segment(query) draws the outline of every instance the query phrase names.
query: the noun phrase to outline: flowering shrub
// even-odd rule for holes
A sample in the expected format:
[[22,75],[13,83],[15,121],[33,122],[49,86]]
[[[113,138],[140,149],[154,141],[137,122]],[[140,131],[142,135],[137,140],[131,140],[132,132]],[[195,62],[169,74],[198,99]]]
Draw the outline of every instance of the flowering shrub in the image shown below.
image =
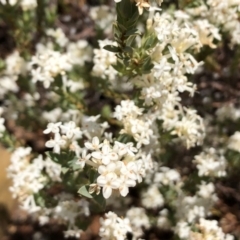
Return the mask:
[[[217,188],[235,176],[240,166],[240,131],[239,87],[240,41],[240,0],[153,1],[141,0],[116,0],[108,4],[93,6],[89,3],[81,2],[79,6],[62,0],[57,4],[50,1],[24,0],[0,0],[1,20],[8,30],[6,46],[11,50],[3,52],[0,64],[0,142],[12,151],[11,160],[7,173],[12,180],[11,192],[25,211],[41,225],[56,223],[64,225],[63,231],[65,236],[79,238],[90,225],[95,215],[101,215],[99,235],[104,240],[139,239],[150,239],[150,234],[155,234],[156,239],[229,240],[240,237],[240,233],[220,228],[223,218],[216,205],[224,199]],[[79,9],[78,22],[72,11]]]

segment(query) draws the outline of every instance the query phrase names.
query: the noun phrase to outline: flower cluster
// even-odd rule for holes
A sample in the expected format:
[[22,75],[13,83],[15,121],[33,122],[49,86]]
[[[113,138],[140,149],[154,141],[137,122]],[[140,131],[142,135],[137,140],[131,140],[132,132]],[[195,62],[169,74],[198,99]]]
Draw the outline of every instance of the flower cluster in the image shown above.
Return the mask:
[[147,162],[145,159],[144,154],[139,151],[134,147],[132,141],[125,144],[117,141],[111,142],[105,139],[102,143],[96,135],[89,141],[85,141],[84,146],[80,146],[77,141],[82,138],[83,134],[87,135],[84,129],[82,130],[76,126],[74,122],[69,122],[63,125],[60,121],[56,123],[49,123],[46,130],[44,130],[44,134],[54,133],[54,138],[46,142],[46,147],[53,148],[54,153],[60,153],[61,149],[69,149],[75,152],[78,159],[77,164],[83,169],[86,164],[93,167],[98,171],[99,175],[96,180],[96,183],[92,182],[90,186],[90,192],[93,193],[96,189],[99,194],[98,188],[102,187],[103,191],[103,195],[106,199],[110,197],[114,189],[118,189],[122,196],[126,196],[129,191],[129,187],[133,187],[136,185],[136,181],[141,182],[147,170],[151,168],[151,159],[147,158]]
[[32,80],[35,84],[38,81],[42,81],[45,88],[49,88],[49,87],[54,80],[54,76],[55,77],[59,75],[65,75],[66,72],[71,70],[72,66],[68,57],[66,54],[62,54],[59,52],[47,48],[43,49],[40,49],[41,53],[33,57],[30,63],[32,67],[32,68],[31,72],[33,77]]
[[237,131],[230,137],[229,141],[228,148],[232,150],[234,150],[238,152],[240,152],[240,132],[238,131]]
[[115,54],[108,51],[104,49],[104,46],[108,44],[113,44],[115,43],[109,40],[99,40],[99,49],[94,49],[94,59],[93,57],[94,66],[92,70],[93,75],[103,78],[106,78],[110,80],[108,81],[113,81],[116,77],[117,76],[117,72],[112,66],[112,64],[116,63],[116,58]]
[[26,11],[35,9],[37,6],[37,0],[19,0],[21,1],[15,0],[1,0],[0,3],[4,5],[5,5],[9,4],[13,6],[17,4],[18,4],[19,1],[20,3],[20,4],[23,10]]
[[179,199],[177,200],[175,204],[176,204],[177,216],[179,220],[175,229],[176,232],[181,239],[189,239],[189,238],[191,234],[191,225],[192,225],[200,219],[205,218],[210,215],[210,211],[213,205],[217,200],[217,197],[215,193],[214,194],[215,189],[214,185],[211,183],[207,184],[204,182],[202,182],[195,196],[189,196],[179,195]]
[[[239,168],[240,150],[239,72],[240,0],[218,0],[169,2],[140,0],[116,0],[102,5],[95,1],[80,1],[76,3],[69,1],[54,2],[29,0],[0,0],[2,20],[9,30],[9,45],[0,60],[0,143],[12,150],[11,161],[7,173],[12,182],[10,190],[23,209],[42,225],[63,224],[63,233],[66,238],[80,238],[85,230],[89,231],[92,219],[100,218],[99,236],[104,240],[145,239],[168,235],[181,240],[215,239],[220,240],[233,240],[233,233],[239,238],[240,232],[230,230],[227,235],[218,225],[223,215],[222,208],[215,212],[216,204],[224,205],[224,209],[232,209],[227,200],[231,194],[225,194],[223,185],[230,180],[228,189],[235,185],[231,182]],[[19,19],[11,21],[14,12]],[[12,49],[8,53],[11,43],[14,38]]]
[[60,179],[61,171],[61,166],[55,163],[49,158],[44,159],[42,155],[40,155],[35,158],[31,159],[32,151],[30,147],[24,148],[19,146],[14,152],[11,157],[11,164],[8,169],[8,175],[13,181],[13,185],[9,188],[13,195],[13,197],[17,197],[20,201],[22,205],[23,209],[25,209],[31,212],[39,211],[41,209],[36,204],[33,195],[41,190],[45,185],[48,181],[48,178],[44,175],[42,171],[45,170],[49,177],[52,181],[61,182],[61,177]]
[[99,234],[101,237],[101,239],[106,240],[115,239],[124,240],[128,232],[132,232],[132,230],[130,226],[129,221],[126,217],[126,219],[123,219],[119,217],[114,213],[113,212],[109,212],[105,215],[106,219],[101,219],[100,224],[101,222],[101,228],[100,226]]
[[196,164],[198,171],[198,175],[201,176],[214,176],[218,177],[225,176],[226,174],[226,160],[222,152],[218,153],[217,153],[216,149],[212,148],[208,149],[205,150],[207,151],[203,151],[200,155],[195,156],[194,163]]
[[201,239],[205,240],[206,239],[211,239],[228,240],[232,240],[234,239],[233,236],[232,236],[228,234],[224,234],[221,228],[218,227],[217,222],[218,221],[212,220],[208,220],[201,218],[199,222],[196,226],[200,232],[191,232],[189,240],[196,240]]

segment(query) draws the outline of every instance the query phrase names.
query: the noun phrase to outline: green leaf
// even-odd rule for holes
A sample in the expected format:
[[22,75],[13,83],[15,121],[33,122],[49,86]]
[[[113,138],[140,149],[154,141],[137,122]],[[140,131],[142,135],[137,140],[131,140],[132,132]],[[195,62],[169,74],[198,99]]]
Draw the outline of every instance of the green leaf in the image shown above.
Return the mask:
[[96,178],[99,176],[98,172],[94,169],[90,169],[88,173],[89,179],[89,180],[91,183],[95,182]]
[[102,208],[100,209],[105,209],[106,205],[106,199],[103,197],[102,192],[98,194],[99,195],[94,194],[94,198],[95,204],[96,202],[98,206]]
[[85,197],[90,198],[94,198],[92,196],[88,191],[86,187],[87,186],[82,186],[78,191],[79,194]]
[[107,45],[103,47],[105,48],[103,49],[110,51],[111,52],[118,53],[120,49],[117,47],[113,45]]
[[142,33],[140,32],[139,31],[139,30],[135,28],[128,30],[125,34],[124,36],[139,35]]
[[76,163],[72,165],[72,168],[74,171],[82,169],[81,165]]
[[102,109],[101,112],[101,116],[107,119],[111,117],[112,113],[111,108],[109,105],[105,105]]
[[149,56],[145,61],[143,65],[142,66],[142,70],[145,71],[150,71],[152,69],[153,65],[151,61],[151,59]]
[[37,194],[35,194],[34,197],[36,202],[38,206],[45,207],[45,200],[41,194],[39,193]]
[[112,65],[113,68],[120,73],[122,72],[123,68],[123,64],[118,61],[117,64]]
[[133,48],[132,48],[128,46],[124,47],[123,51],[131,54],[133,53]]
[[121,34],[127,31],[127,29],[125,25],[118,23],[117,22],[117,27],[119,30]]
[[130,20],[135,14],[138,10],[136,6],[135,2],[134,2],[127,0],[122,0],[121,2],[117,3],[118,8],[119,7],[118,11],[124,19],[126,21]]
[[62,152],[59,154],[49,151],[45,153],[47,154],[46,155],[53,161],[61,165],[61,166],[68,167],[69,167],[69,162],[72,161],[75,157],[75,153],[71,151],[69,152]]
[[158,41],[157,37],[153,34],[149,36],[145,39],[143,39],[143,42],[142,47],[146,50],[150,49],[154,47],[156,46],[154,45],[156,45]]
[[63,174],[66,174],[69,170],[69,168],[63,167],[62,166],[61,170]]
[[59,163],[59,157],[60,155],[49,151],[44,153],[53,161],[57,163]]
[[127,24],[128,28],[132,25],[136,24],[138,20],[139,16],[139,12],[137,11],[135,11],[135,12],[132,16],[128,21],[127,23],[128,25]]
[[135,40],[136,36],[137,35],[131,35],[127,38],[126,43],[126,45],[131,46],[133,41]]

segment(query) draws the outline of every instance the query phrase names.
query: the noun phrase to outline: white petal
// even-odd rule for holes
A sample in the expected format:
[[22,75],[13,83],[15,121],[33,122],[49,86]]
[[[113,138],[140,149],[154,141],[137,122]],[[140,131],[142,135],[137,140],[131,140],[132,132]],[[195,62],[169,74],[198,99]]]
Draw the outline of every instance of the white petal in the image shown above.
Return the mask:
[[119,188],[120,184],[120,182],[116,179],[112,179],[111,183],[111,187],[114,189],[115,189]]
[[50,140],[46,142],[45,145],[45,146],[49,148],[53,148],[55,144],[53,140]]
[[93,150],[93,148],[92,143],[88,142],[87,142],[84,144],[87,149],[92,150]]
[[127,181],[126,179],[127,186],[132,187],[134,187],[136,185],[136,181],[129,179]]
[[91,156],[97,159],[101,159],[102,157],[102,153],[98,151],[99,152],[94,152],[90,155],[93,155]]
[[110,159],[113,160],[118,160],[118,155],[116,153],[112,152],[109,154]]
[[51,131],[52,130],[48,128],[44,130],[43,133],[45,134],[49,134]]
[[103,195],[105,199],[107,199],[111,196],[112,192],[112,188],[109,186],[104,186],[103,189]]
[[104,174],[102,173],[106,172],[106,167],[102,165],[100,166],[99,166],[98,171],[100,174]]
[[55,145],[53,150],[54,150],[55,153],[60,153],[60,146],[59,145]]
[[119,190],[121,195],[124,197],[128,194],[129,190],[128,187],[124,186],[122,186]]
[[102,158],[102,163],[106,165],[110,163],[110,159],[109,156],[105,156],[103,157]]
[[97,182],[99,186],[103,186],[106,185],[107,182],[104,176],[100,176],[97,178]]
[[95,145],[99,145],[99,141],[98,137],[94,137],[92,140],[92,144]]

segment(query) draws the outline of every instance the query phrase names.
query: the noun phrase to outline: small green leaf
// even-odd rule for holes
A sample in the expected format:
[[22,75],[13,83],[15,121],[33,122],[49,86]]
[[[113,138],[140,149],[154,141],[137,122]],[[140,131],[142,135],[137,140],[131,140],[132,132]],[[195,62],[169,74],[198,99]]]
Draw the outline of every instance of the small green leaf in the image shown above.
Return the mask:
[[131,54],[132,52],[133,54],[133,49],[131,47],[127,46],[125,47],[124,47],[123,51]]
[[79,194],[85,197],[90,198],[94,198],[92,196],[88,191],[86,187],[87,186],[82,186],[78,191]]
[[131,25],[135,25],[137,22],[139,17],[139,13],[140,12],[136,11],[135,12],[132,16],[127,22],[128,29]]
[[45,207],[45,200],[43,196],[39,193],[37,194],[35,194],[34,197],[37,204],[38,205],[42,207]]
[[118,30],[119,28],[120,33],[122,33],[128,30],[127,29],[124,25],[123,25],[119,23],[117,25]]
[[57,163],[59,163],[59,154],[57,154],[49,151],[44,153],[53,161]]
[[119,48],[113,45],[107,45],[103,47],[105,48],[103,49],[110,51],[111,52],[118,53],[119,52]]
[[100,209],[105,209],[106,205],[106,200],[103,196],[102,192],[98,194],[99,195],[94,194],[94,200],[96,204],[97,202],[98,207],[102,208]]
[[126,45],[131,46],[136,37],[136,35],[131,35],[127,38],[126,42]]
[[102,109],[101,112],[101,116],[107,119],[111,117],[112,113],[111,108],[109,105],[105,105]]
[[125,36],[138,35],[142,34],[141,33],[141,32],[137,30],[139,29],[134,28],[129,30],[123,35]]
[[69,168],[63,167],[62,166],[61,170],[63,174],[66,174],[69,170]]
[[90,169],[88,173],[89,179],[89,180],[91,183],[95,182],[96,178],[99,176],[98,172],[94,169]]
[[120,73],[122,72],[123,68],[123,64],[121,64],[118,60],[117,64],[112,65],[113,68]]

